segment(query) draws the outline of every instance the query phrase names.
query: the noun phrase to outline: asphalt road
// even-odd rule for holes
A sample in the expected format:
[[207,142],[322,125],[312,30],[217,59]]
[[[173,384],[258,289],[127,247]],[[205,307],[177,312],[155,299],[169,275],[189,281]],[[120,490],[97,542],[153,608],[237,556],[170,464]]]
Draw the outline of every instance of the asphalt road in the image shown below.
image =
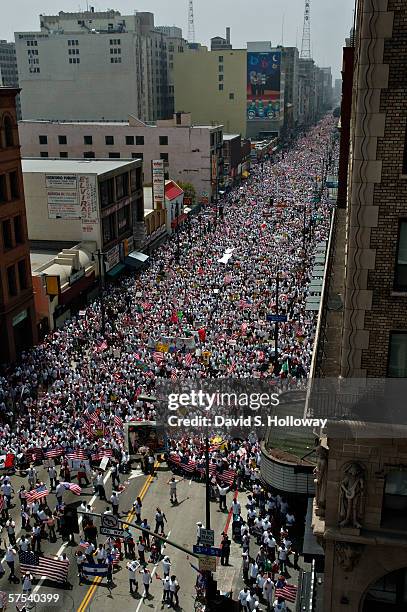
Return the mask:
[[[163,610],[161,581],[157,578],[162,576],[161,561],[157,565],[147,564],[153,576],[149,599],[142,599],[140,594],[133,597],[129,593],[128,572],[126,566],[127,560],[123,559],[115,570],[113,578],[114,586],[111,591],[107,588],[106,579],[89,580],[88,584],[78,585],[77,568],[74,556],[79,547],[66,545],[58,535],[57,543],[51,544],[46,539],[42,543],[43,552],[50,556],[56,556],[65,551],[71,562],[68,576],[70,587],[64,588],[57,584],[49,581],[35,580],[33,592],[36,598],[52,594],[59,595],[59,602],[38,602],[33,610],[77,612],[91,611],[110,612],[114,606],[123,609],[129,607],[136,612],[140,610]],[[191,550],[196,541],[196,522],[200,520],[205,523],[205,485],[185,479],[178,484],[178,505],[171,505],[169,499],[169,488],[167,482],[172,473],[164,463],[157,467],[155,476],[146,477],[136,466],[130,475],[121,475],[121,482],[126,482],[124,491],[120,496],[120,514],[126,520],[133,521],[132,503],[138,495],[143,499],[142,518],[146,517],[154,530],[154,516],[157,505],[164,511],[168,520],[166,527],[166,536],[182,546]],[[195,558],[165,543],[163,552],[170,556],[172,564],[171,572],[175,574],[180,585],[180,609],[189,612],[194,609],[196,572],[189,563],[198,564]],[[211,502],[211,526],[215,533],[215,545],[219,545],[222,531],[229,522],[227,512],[219,512],[216,503]],[[219,576],[225,584],[231,584],[239,569],[240,552],[238,548],[231,557],[236,559],[235,567],[219,570]],[[92,504],[94,512],[101,513],[106,509],[106,503],[98,500],[91,486],[84,489],[81,497]],[[9,594],[17,596],[22,593],[22,584],[10,585],[8,581],[8,567],[0,584],[0,588]],[[11,512],[17,524],[17,536],[21,535],[19,512],[19,503],[17,499],[16,506]],[[111,479],[108,471],[106,477],[106,493],[109,500],[111,492]],[[17,476],[12,476],[12,482],[16,491],[24,480]],[[79,500],[68,491],[64,501],[68,503]],[[39,478],[48,484],[48,479],[44,472],[39,471]],[[50,494],[48,504],[52,507],[54,494]],[[100,536],[97,542],[104,542],[107,536]],[[232,500],[232,494],[228,493],[228,505]],[[14,610],[16,605],[10,603],[8,609]],[[136,541],[140,532],[133,530]],[[143,590],[139,579],[139,592]],[[17,563],[16,575],[20,576]],[[150,558],[147,552],[146,559]]]

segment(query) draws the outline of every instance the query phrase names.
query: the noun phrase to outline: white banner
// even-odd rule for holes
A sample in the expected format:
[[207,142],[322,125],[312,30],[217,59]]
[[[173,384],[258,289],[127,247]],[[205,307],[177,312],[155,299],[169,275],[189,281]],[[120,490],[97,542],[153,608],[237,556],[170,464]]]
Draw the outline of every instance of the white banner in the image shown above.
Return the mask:
[[164,200],[165,196],[165,173],[164,160],[152,160],[152,177],[153,199],[153,209],[159,209],[163,207]]
[[81,211],[78,200],[78,195],[76,191],[47,191],[48,211],[48,217],[51,219],[81,219]]
[[49,188],[54,188],[64,189],[77,190],[77,175],[45,175],[46,187]]
[[97,195],[97,190],[96,177],[93,175],[79,175],[79,195],[82,224],[82,229],[83,239],[97,238],[97,232],[99,221]]

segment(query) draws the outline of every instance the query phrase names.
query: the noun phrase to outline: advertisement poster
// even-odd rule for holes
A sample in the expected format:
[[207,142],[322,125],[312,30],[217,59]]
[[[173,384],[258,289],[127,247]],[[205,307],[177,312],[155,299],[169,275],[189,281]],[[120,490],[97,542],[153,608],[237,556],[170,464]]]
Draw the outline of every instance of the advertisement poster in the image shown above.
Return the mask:
[[78,200],[77,181],[76,175],[45,175],[45,182],[47,191],[48,217],[51,219],[81,219],[81,214],[80,205]]
[[270,52],[247,52],[247,120],[270,120],[279,118],[280,110],[280,87],[281,51],[274,51]]
[[80,207],[82,222],[82,229],[83,239],[88,239],[89,240],[97,236],[98,222],[98,205],[97,200],[96,177],[92,175],[79,175],[79,193]]

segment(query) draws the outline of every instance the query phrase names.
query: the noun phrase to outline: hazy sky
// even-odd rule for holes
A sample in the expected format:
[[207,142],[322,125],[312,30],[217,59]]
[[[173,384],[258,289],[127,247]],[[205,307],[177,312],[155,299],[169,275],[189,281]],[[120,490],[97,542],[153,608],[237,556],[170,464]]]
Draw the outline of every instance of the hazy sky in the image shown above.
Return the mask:
[[[296,46],[300,49],[301,45],[304,5],[304,0],[194,0],[195,28],[196,41],[208,44],[211,37],[218,35],[224,36],[225,27],[230,25],[232,44],[236,47],[245,47],[247,41],[270,40],[274,46],[282,42],[282,23],[284,19],[284,44],[288,46]],[[319,66],[332,66],[334,77],[338,78],[341,65],[341,48],[352,24],[354,0],[311,0],[311,42],[314,58]],[[39,30],[38,14],[54,14],[61,10],[68,12],[75,12],[86,7],[86,0],[15,0],[7,2],[0,24],[0,38],[14,40],[14,31]],[[175,25],[182,28],[185,37],[187,37],[188,0],[110,0],[96,1],[89,0],[89,5],[95,6],[95,10],[104,10],[108,7],[117,9],[123,14],[131,14],[136,10],[154,12],[156,25]]]

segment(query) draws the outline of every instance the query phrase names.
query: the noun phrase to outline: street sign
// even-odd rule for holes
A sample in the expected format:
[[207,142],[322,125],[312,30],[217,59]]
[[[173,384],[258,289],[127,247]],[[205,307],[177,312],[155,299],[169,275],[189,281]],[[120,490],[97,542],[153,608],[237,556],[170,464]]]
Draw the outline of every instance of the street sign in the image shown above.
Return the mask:
[[283,322],[287,322],[287,315],[283,315],[267,314],[266,319],[267,317],[267,321],[274,322],[279,322],[279,323]]
[[100,531],[99,529],[101,535],[113,536],[123,538],[124,536],[124,530],[119,528],[118,529],[112,528],[110,528],[100,527]]
[[208,571],[215,572],[216,570],[216,558],[211,556],[201,556],[203,557],[199,557],[198,562],[199,560],[199,564],[198,566],[200,571]]
[[220,557],[221,555],[221,550],[220,548],[204,546],[197,545],[193,545],[193,552],[199,555],[203,555],[216,557]]
[[117,516],[110,514],[102,514],[101,519],[101,527],[115,529],[119,528],[119,520]]
[[203,546],[209,546],[209,547],[214,545],[214,530],[208,529],[201,529],[200,532],[200,544]]

